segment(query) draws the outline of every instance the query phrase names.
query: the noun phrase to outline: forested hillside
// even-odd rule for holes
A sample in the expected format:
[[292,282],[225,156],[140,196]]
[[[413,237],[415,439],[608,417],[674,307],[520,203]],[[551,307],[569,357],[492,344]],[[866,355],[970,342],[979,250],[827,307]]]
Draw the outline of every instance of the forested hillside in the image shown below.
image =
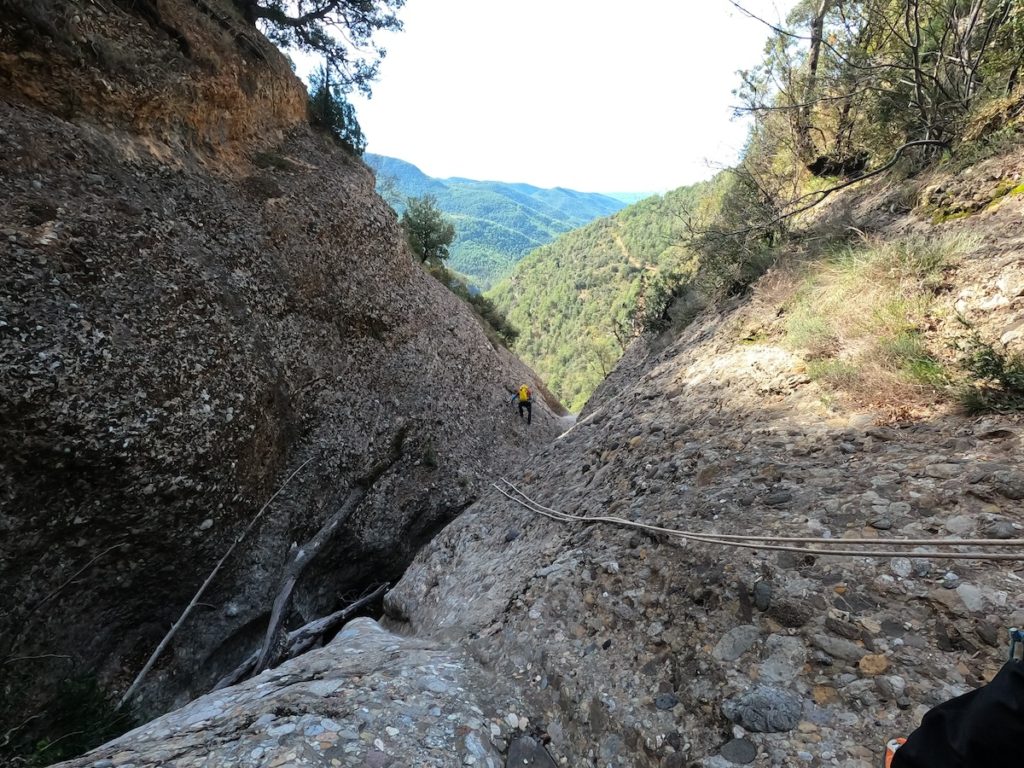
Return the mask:
[[[789,308],[794,349],[812,339],[812,373],[835,385],[865,391],[903,377],[920,393],[936,394],[958,377],[942,369],[949,350],[932,348],[925,337],[929,305],[906,294],[908,284],[931,291],[973,246],[941,232],[921,234],[891,246],[871,238],[885,218],[855,215],[852,204],[818,206],[857,191],[868,178],[888,185],[882,202],[891,214],[914,211],[938,224],[972,215],[1024,190],[1015,167],[994,172],[990,182],[966,201],[927,181],[1014,147],[1020,142],[1024,109],[1019,73],[1024,60],[1024,3],[999,0],[890,3],[820,0],[798,4],[782,26],[765,22],[772,35],[761,64],[741,74],[738,113],[752,117],[751,135],[741,161],[706,184],[642,202],[609,219],[568,234],[530,255],[492,293],[497,305],[522,332],[516,349],[541,372],[568,407],[578,410],[635,335],[664,329],[670,319],[665,305],[675,298],[674,320],[686,321],[698,308],[743,294],[772,265],[785,265],[804,299]],[[868,354],[860,341],[856,353],[843,350],[841,325],[864,325],[857,312],[888,317],[863,333],[846,328],[849,339],[869,337],[879,342],[869,363],[852,359]],[[879,274],[903,276],[865,305],[858,280],[880,285]],[[815,292],[823,282],[833,294],[826,302]],[[877,371],[856,375],[858,364]],[[974,356],[990,348],[983,339]]]
[[626,203],[609,196],[560,188],[544,189],[525,184],[483,181],[461,178],[437,179],[427,175],[414,165],[405,161],[380,155],[366,154],[363,159],[377,172],[378,191],[400,211],[406,198],[433,195],[439,208],[455,223],[457,236],[451,248],[450,265],[481,288],[487,288],[507,273],[512,266],[531,250],[548,243],[560,234],[622,209]]
[[561,236],[553,243],[536,250],[518,264],[512,273],[488,294],[520,333],[515,350],[543,376],[551,388],[570,409],[579,410],[596,385],[607,375],[634,334],[634,318],[649,311],[670,280],[689,267],[691,258],[683,243],[688,219],[696,212],[697,202],[708,185],[695,185],[643,200],[613,215]]

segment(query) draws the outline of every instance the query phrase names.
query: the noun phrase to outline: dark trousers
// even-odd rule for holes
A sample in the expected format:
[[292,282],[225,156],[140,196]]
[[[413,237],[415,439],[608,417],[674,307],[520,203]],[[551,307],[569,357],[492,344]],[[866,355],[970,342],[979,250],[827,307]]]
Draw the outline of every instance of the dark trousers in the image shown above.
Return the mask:
[[528,424],[530,424],[532,419],[532,403],[529,401],[519,401],[518,403],[519,415],[521,419],[523,416],[523,411],[525,407],[527,416],[526,416]]

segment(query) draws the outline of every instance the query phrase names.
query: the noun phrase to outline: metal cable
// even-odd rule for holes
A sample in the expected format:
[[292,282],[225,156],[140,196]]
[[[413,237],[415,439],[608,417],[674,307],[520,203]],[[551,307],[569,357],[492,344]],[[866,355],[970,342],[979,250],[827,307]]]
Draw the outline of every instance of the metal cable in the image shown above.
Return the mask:
[[1023,540],[963,539],[841,539],[802,537],[746,536],[723,534],[710,534],[667,528],[609,516],[589,517],[562,512],[539,504],[506,479],[501,479],[517,496],[511,494],[497,484],[492,486],[510,500],[537,514],[562,522],[604,523],[648,531],[686,540],[748,549],[795,552],[805,554],[857,557],[896,557],[942,559],[1024,561],[1024,552],[1014,553],[970,551],[966,552],[878,550],[828,549],[782,545],[762,542],[812,543],[830,546],[860,543],[885,546],[933,545],[950,546],[984,546],[1015,547],[1024,545]]

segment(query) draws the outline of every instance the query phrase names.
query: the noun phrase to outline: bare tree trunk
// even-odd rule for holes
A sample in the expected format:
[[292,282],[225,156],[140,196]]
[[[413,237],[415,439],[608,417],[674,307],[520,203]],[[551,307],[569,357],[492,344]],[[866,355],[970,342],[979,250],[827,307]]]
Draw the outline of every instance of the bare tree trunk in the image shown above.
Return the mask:
[[401,450],[408,430],[404,426],[393,436],[388,454],[357,481],[337,511],[332,514],[312,538],[304,544],[293,548],[284,569],[273,605],[270,619],[253,672],[258,673],[273,664],[276,658],[285,649],[277,645],[281,641],[282,625],[290,605],[293,590],[304,570],[328,542],[332,540],[338,529],[378,481],[401,457]]
[[812,20],[806,85],[801,98],[803,104],[798,111],[798,117],[796,123],[796,142],[798,154],[801,161],[806,164],[813,162],[817,153],[810,131],[812,122],[812,107],[816,100],[817,78],[823,34],[825,16],[830,7],[830,0],[820,0]]
[[146,676],[166,647],[183,624],[225,562],[237,546],[252,529],[272,503],[299,471],[303,469],[313,459],[308,459],[290,474],[285,481],[257,513],[234,541],[202,584],[179,618],[164,637],[125,693],[119,701],[116,708],[120,709],[131,699]]
[[254,673],[258,673],[275,663],[276,655],[275,650],[287,610],[290,605],[292,593],[299,578],[305,569],[327,542],[331,540],[339,527],[349,516],[366,495],[367,488],[357,487],[349,492],[347,497],[339,509],[331,515],[315,535],[306,543],[293,549],[284,570],[274,602],[267,630],[254,667]]

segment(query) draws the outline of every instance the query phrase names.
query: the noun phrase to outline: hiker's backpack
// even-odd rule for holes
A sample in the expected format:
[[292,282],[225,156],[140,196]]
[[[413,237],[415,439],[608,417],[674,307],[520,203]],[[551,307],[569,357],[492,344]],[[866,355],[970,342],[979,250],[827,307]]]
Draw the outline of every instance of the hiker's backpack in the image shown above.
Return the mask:
[[519,389],[518,396],[519,402],[529,402],[532,398],[532,394],[528,386],[524,384]]

